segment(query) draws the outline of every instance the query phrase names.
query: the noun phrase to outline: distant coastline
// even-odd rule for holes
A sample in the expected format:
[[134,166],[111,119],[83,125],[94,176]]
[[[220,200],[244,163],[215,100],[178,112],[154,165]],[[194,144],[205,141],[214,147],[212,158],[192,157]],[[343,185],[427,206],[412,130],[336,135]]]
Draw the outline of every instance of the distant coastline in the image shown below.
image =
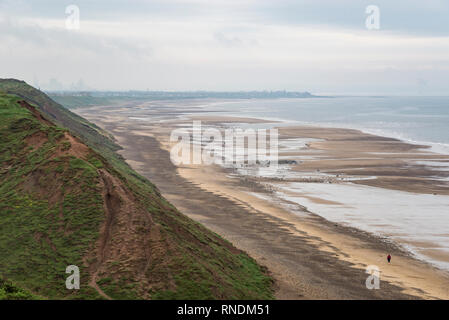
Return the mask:
[[109,104],[119,101],[152,100],[178,100],[201,99],[271,99],[294,98],[333,98],[333,96],[327,96],[315,95],[307,91],[302,92],[296,91],[291,91],[279,90],[277,91],[47,91],[46,93],[54,100],[68,108],[75,108],[85,106],[89,106]]

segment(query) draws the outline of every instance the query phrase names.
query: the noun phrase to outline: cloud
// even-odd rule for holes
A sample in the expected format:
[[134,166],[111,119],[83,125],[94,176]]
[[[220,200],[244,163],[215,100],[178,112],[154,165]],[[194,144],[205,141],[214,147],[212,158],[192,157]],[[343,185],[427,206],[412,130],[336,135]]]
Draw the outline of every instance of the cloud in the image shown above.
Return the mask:
[[[363,29],[366,16],[365,9],[368,5],[376,4],[381,10],[381,25],[384,30],[419,35],[449,35],[449,25],[446,20],[449,15],[449,1],[445,0],[378,0],[374,1],[368,0],[281,0],[277,1],[267,0],[131,0],[124,1],[120,0],[77,0],[76,3],[80,8],[83,19],[101,21],[140,19],[158,19],[162,17],[166,19],[187,20],[197,19],[217,21],[219,19],[241,23],[275,24],[303,26],[308,25],[323,25],[359,29]],[[12,16],[16,15],[49,19],[63,19],[67,5],[75,2],[71,0],[44,0],[36,1],[14,0],[0,0],[0,10]]]
[[238,46],[242,45],[242,41],[237,37],[233,37],[225,35],[223,32],[215,32],[214,34],[214,38],[220,43],[226,46],[232,47],[234,46]]
[[12,41],[17,44],[30,44],[49,49],[62,49],[64,52],[69,53],[74,50],[80,51],[81,50],[97,54],[126,54],[135,57],[148,56],[151,52],[151,46],[147,43],[137,42],[121,37],[115,37],[110,34],[106,34],[99,35],[88,31],[84,32],[75,30],[66,30],[62,21],[58,21],[59,27],[49,26],[46,27],[39,24],[39,20],[24,22],[20,20],[5,19],[0,17],[0,39]]
[[277,89],[323,91],[393,91],[398,88],[405,92],[413,92],[419,84],[415,79],[432,79],[424,89],[434,92],[447,92],[449,76],[449,35],[447,23],[440,26],[441,17],[448,14],[448,1],[429,0],[424,4],[415,0],[377,1],[381,11],[381,30],[368,32],[365,27],[365,7],[371,1],[289,0],[283,1],[253,0],[240,1],[172,0],[145,1],[141,0],[78,1],[81,17],[81,30],[65,30],[65,6],[73,1],[0,1],[0,42],[0,68],[3,76],[17,77],[29,80],[35,77],[47,84],[52,77],[68,85],[81,78],[97,89],[214,90],[234,90]]

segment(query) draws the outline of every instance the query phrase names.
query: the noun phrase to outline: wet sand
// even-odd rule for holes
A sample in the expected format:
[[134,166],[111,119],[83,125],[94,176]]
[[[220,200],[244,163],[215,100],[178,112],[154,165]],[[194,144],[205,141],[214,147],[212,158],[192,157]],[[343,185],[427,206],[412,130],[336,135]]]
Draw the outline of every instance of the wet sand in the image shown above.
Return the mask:
[[[421,164],[422,161],[446,163],[449,167],[449,156],[432,153],[426,146],[409,144],[399,140],[367,134],[357,130],[333,128],[307,127],[287,127],[280,129],[280,138],[306,137],[324,140],[311,142],[304,152],[295,152],[296,156],[306,155],[308,156],[317,156],[311,160],[304,160],[300,165],[296,165],[293,170],[300,172],[308,172],[320,170],[321,173],[327,173],[331,175],[348,176],[363,178],[352,182],[366,185],[390,189],[421,193],[445,195],[449,195],[449,185],[441,183],[437,178],[449,178],[449,171],[439,170],[442,168]],[[377,179],[363,179],[374,175]]]
[[[205,225],[248,253],[260,263],[268,267],[276,280],[276,296],[281,299],[449,299],[449,274],[413,258],[404,250],[392,243],[353,228],[330,222],[310,212],[295,203],[291,203],[296,213],[263,198],[270,192],[262,181],[240,177],[229,177],[230,172],[218,166],[186,166],[176,167],[170,162],[168,137],[171,130],[180,124],[180,120],[160,123],[149,121],[137,122],[129,119],[122,109],[91,107],[76,110],[79,114],[112,133],[123,147],[122,154],[132,167],[155,183],[165,197],[187,215]],[[417,147],[399,142],[364,134],[354,130],[295,127],[279,129],[283,138],[307,136],[326,140],[311,143],[306,154],[316,152],[321,154],[325,151],[327,159],[320,159],[301,163],[309,166],[307,170],[336,170],[349,169],[344,174],[371,175],[375,169],[383,188],[405,188],[400,180],[405,178],[397,173],[404,165],[404,159],[408,157],[419,157],[436,159],[437,156],[419,151]],[[365,270],[367,265],[377,265],[381,271],[381,289],[369,291],[364,284],[367,277]],[[413,180],[405,187],[425,192],[427,189],[425,169],[417,165],[415,176],[409,174],[404,177]],[[215,116],[210,118],[202,117],[201,121],[214,123],[247,121],[243,119],[219,119]],[[428,191],[446,194],[447,189],[438,187]],[[392,264],[386,264],[386,253],[391,253],[393,257]],[[168,112],[163,108],[153,108],[154,114]],[[359,158],[365,158],[368,151],[372,157],[361,164]],[[374,180],[361,180],[356,183],[372,184]],[[170,109],[171,117],[182,112]],[[303,166],[293,170],[305,170]],[[390,167],[395,169],[388,175]],[[393,157],[392,152],[399,154]]]

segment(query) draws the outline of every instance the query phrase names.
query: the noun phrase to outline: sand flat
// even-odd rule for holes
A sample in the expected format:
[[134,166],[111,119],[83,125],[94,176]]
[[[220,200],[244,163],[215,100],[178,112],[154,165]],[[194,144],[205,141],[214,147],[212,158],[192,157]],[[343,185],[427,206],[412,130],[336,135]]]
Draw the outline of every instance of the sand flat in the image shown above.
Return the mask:
[[[111,118],[104,114],[100,116],[97,109],[77,109],[78,113],[112,133],[124,148],[122,153],[138,171],[157,185],[165,197],[183,212],[226,238],[268,267],[277,281],[277,297],[289,299],[372,299],[449,298],[449,277],[447,273],[415,259],[396,246],[371,235],[343,225],[333,223],[309,212],[296,203],[290,203],[290,207],[267,200],[268,192],[258,180],[230,178],[230,172],[219,166],[174,166],[169,159],[169,132],[178,126],[180,119],[158,123],[138,123],[111,110]],[[371,166],[352,160],[345,169],[353,170],[350,174],[368,175],[372,173],[374,168],[395,168],[396,173],[405,164],[404,158],[427,157],[428,153],[415,146],[406,144],[386,138],[363,134],[356,130],[299,127],[281,129],[282,138],[303,137],[321,139],[326,142],[312,142],[310,147],[335,160],[320,160],[293,169],[298,172],[340,169],[346,157],[363,158],[368,153],[376,155]],[[374,264],[381,268],[381,290],[367,290],[364,283],[366,278],[365,267]],[[426,182],[420,184],[414,181],[427,172],[427,168],[416,168],[417,176],[407,176],[402,178],[412,179],[413,190],[427,191]],[[385,175],[383,187],[394,189],[394,184],[401,186],[401,177],[396,175]],[[393,255],[393,263],[388,265],[385,258],[387,251]],[[340,142],[345,139],[354,143],[342,150],[347,144]],[[442,194],[447,191],[444,187],[434,189]],[[366,146],[368,141],[372,141],[372,149]],[[122,131],[119,127],[127,127],[129,131]],[[214,114],[214,125],[219,122]],[[408,155],[401,159],[402,152]],[[370,184],[366,180],[360,184]],[[225,118],[224,123],[231,119]]]

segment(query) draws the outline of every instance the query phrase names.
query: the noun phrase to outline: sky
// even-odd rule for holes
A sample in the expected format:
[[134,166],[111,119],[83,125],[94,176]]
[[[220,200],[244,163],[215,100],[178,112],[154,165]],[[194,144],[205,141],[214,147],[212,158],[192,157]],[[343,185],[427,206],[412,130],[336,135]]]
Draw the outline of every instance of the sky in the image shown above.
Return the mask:
[[[18,78],[47,90],[165,90],[169,91],[198,90],[225,91],[270,90],[306,91],[318,94],[395,95],[449,95],[449,0],[443,0],[246,0],[79,0],[0,0],[0,78]],[[76,12],[69,10],[74,6],[79,9],[79,28],[76,28]],[[376,6],[378,11],[367,10],[367,6]]]

